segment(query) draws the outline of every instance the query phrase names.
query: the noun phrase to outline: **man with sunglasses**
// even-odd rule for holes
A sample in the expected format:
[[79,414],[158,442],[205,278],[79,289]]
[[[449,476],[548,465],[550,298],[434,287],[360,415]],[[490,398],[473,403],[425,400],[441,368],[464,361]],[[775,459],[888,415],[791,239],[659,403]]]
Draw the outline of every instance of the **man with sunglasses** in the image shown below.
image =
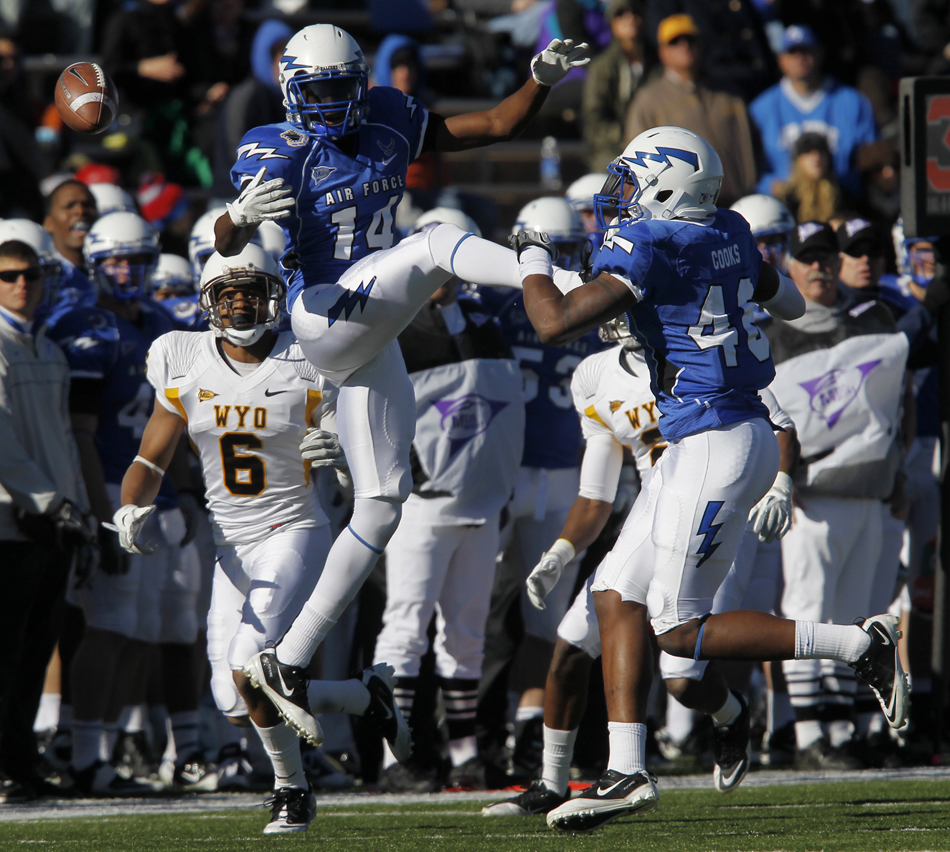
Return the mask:
[[35,249],[21,240],[0,241],[0,430],[5,444],[0,462],[0,538],[4,588],[1,617],[10,643],[0,667],[0,801],[29,800],[50,790],[37,772],[37,747],[31,724],[39,704],[46,665],[59,637],[64,610],[64,590],[72,556],[77,547],[94,541],[94,533],[84,522],[87,499],[68,416],[69,369],[62,352],[33,321],[44,292],[44,273]]
[[[856,617],[888,608],[892,600],[903,524],[890,516],[904,445],[901,424],[908,342],[897,330],[891,312],[867,290],[840,286],[843,266],[851,284],[868,283],[879,260],[869,262],[868,255],[879,253],[869,224],[856,218],[840,225],[836,236],[828,224],[807,221],[793,230],[789,273],[807,303],[804,317],[791,321],[776,319],[766,328],[777,368],[771,390],[797,425],[803,453],[795,481],[797,492],[793,526],[782,542],[784,589],[781,613],[788,618],[847,623]],[[865,707],[854,672],[842,663],[816,660],[788,660],[782,663],[796,720],[797,769],[852,769],[864,766],[854,743],[851,716],[856,708],[866,724],[879,709],[876,702]]]

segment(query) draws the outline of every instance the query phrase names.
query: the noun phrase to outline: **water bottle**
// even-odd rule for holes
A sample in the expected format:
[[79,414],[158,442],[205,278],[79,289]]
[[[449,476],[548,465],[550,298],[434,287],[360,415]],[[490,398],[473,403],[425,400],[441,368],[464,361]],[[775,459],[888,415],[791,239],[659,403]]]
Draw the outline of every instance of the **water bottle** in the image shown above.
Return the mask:
[[542,141],[540,155],[540,182],[542,190],[551,191],[559,191],[562,187],[562,181],[560,169],[560,155],[557,140],[552,136],[547,136]]

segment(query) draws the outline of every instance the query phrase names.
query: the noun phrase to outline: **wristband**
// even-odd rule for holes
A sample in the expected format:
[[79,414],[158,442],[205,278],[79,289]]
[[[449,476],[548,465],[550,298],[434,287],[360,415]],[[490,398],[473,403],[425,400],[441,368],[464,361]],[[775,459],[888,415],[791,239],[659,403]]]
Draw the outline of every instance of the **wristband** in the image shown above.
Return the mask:
[[565,565],[571,561],[576,555],[575,549],[571,542],[564,538],[558,538],[549,550],[548,553],[557,557],[561,560],[562,564]]
[[544,275],[552,278],[553,265],[549,252],[538,246],[531,245],[524,248],[519,254],[519,268],[522,281],[530,275]]
[[133,463],[137,461],[161,476],[165,476],[165,471],[155,464],[139,455],[138,455],[133,459]]

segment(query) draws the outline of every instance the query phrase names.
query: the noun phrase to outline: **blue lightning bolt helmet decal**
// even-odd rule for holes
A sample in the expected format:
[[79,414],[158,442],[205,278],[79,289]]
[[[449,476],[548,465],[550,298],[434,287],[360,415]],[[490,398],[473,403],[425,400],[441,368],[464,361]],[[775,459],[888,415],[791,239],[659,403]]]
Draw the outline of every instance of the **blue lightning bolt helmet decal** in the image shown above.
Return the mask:
[[711,557],[720,546],[721,542],[714,542],[715,538],[723,523],[712,524],[724,503],[723,501],[709,501],[704,512],[697,534],[703,536],[703,540],[695,553],[702,556],[697,564],[697,568],[703,565],[705,561]]

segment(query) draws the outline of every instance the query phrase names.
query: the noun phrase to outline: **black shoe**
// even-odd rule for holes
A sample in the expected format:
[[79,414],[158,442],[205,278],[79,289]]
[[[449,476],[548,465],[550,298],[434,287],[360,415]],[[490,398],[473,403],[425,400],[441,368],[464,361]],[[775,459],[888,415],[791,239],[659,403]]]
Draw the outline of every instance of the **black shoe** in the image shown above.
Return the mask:
[[793,767],[797,770],[857,770],[865,768],[864,763],[847,749],[843,747],[832,747],[829,742],[822,738],[809,745],[805,750],[797,750]]
[[309,746],[309,744],[303,744],[301,751],[302,762],[305,773],[312,789],[348,789],[355,785],[355,778],[347,773],[345,769],[334,759],[325,753],[322,748]]
[[199,751],[190,755],[182,762],[177,761],[172,765],[170,761],[163,763],[160,772],[160,776],[167,787],[174,790],[194,792],[208,792],[216,790],[218,785],[218,769],[214,763],[205,760],[203,753]]
[[125,779],[117,774],[114,767],[98,759],[96,762],[80,771],[71,770],[69,774],[72,781],[72,786],[76,793],[86,797],[95,796],[113,797],[146,796],[155,793],[155,787],[149,784],[141,782],[135,779]]
[[144,731],[129,733],[124,731],[119,734],[113,753],[112,762],[118,774],[125,778],[146,778],[156,773],[158,768],[155,761],[152,757]]
[[458,766],[452,767],[445,785],[450,788],[459,788],[467,790],[483,790],[502,789],[510,784],[510,779],[503,770],[492,763],[484,760],[481,756],[475,756]]
[[218,767],[217,790],[221,792],[241,792],[249,790],[253,773],[253,768],[247,755],[238,743],[230,743],[221,747],[217,763]]
[[322,730],[310,710],[307,692],[307,678],[303,668],[280,663],[273,649],[266,649],[253,656],[243,668],[243,672],[250,680],[252,685],[261,689],[290,727],[314,746],[319,746],[323,739]]
[[29,784],[24,784],[7,778],[0,780],[0,804],[15,804],[33,800],[38,797]]
[[316,799],[311,789],[304,790],[296,787],[285,787],[274,791],[273,795],[264,801],[264,806],[271,808],[271,820],[263,830],[263,834],[297,833],[307,831],[316,813]]
[[794,726],[794,722],[790,722],[765,737],[763,743],[762,764],[771,767],[791,766],[794,762],[796,749]]
[[902,668],[899,657],[897,643],[902,634],[897,628],[900,620],[895,616],[884,614],[865,619],[861,625],[870,638],[872,643],[858,660],[849,664],[855,671],[859,679],[870,687],[878,699],[888,723],[892,728],[899,729],[906,723],[909,704],[909,688],[908,679]]
[[540,780],[536,780],[522,793],[515,797],[488,805],[482,809],[482,815],[491,817],[502,816],[528,816],[545,814],[561,805],[570,798],[569,794],[562,795],[550,789]]
[[567,832],[587,832],[622,816],[644,812],[655,812],[658,807],[658,795],[654,779],[644,771],[629,775],[608,769],[595,784],[548,813],[546,821],[549,826]]
[[714,726],[713,730],[715,758],[714,779],[715,788],[722,793],[729,793],[739,786],[749,770],[751,758],[750,733],[750,713],[747,701],[739,692],[733,691],[741,706],[741,712],[732,724],[724,726]]
[[385,793],[429,793],[440,792],[442,788],[435,770],[426,768],[412,760],[404,764],[396,763],[385,769],[380,774],[378,784],[378,791]]
[[544,742],[543,737],[543,717],[539,716],[528,720],[519,726],[516,735],[515,747],[512,759],[514,774],[520,776],[535,779],[540,777],[543,761]]
[[385,663],[380,663],[362,671],[361,679],[370,694],[370,703],[363,716],[388,742],[393,754],[401,764],[411,758],[412,748],[411,732],[407,723],[395,701],[393,694],[394,682],[393,678],[395,671],[393,667]]

